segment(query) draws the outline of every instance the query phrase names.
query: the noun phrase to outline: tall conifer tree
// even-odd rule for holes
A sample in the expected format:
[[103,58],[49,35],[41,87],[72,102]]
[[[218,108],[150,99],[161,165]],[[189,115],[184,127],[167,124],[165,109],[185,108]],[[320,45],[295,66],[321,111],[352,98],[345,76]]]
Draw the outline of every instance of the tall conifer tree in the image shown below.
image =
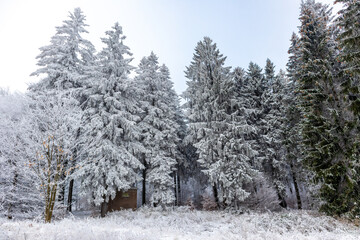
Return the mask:
[[360,115],[359,81],[360,83],[360,33],[358,30],[360,27],[360,2],[351,0],[339,0],[335,1],[343,4],[343,9],[339,11],[339,15],[340,15],[337,19],[337,24],[340,29],[340,33],[338,37],[339,44],[341,48],[339,59],[342,63],[343,69],[343,77],[344,81],[343,81],[342,85],[344,92],[348,94],[351,102],[351,109],[356,115]]
[[[152,52],[149,57],[144,57],[141,61],[137,72],[138,74],[135,79],[136,83],[141,86],[143,93],[140,97],[140,103],[142,110],[139,126],[142,132],[142,143],[145,149],[143,163],[146,167],[143,181],[152,185],[154,189],[149,201],[154,205],[168,205],[174,203],[175,198],[174,193],[174,182],[172,174],[176,169],[177,160],[176,159],[179,154],[178,149],[179,140],[178,136],[179,126],[176,120],[176,113],[178,105],[178,98],[173,88],[173,84],[170,80],[170,74],[168,69],[164,64],[159,68],[158,57]],[[145,196],[145,189],[143,193]]]
[[97,205],[102,204],[102,216],[104,216],[106,209],[106,204],[110,198],[115,198],[117,191],[125,191],[134,186],[139,179],[138,170],[142,168],[141,162],[137,159],[136,155],[144,149],[139,141],[141,133],[137,125],[139,119],[138,115],[141,110],[136,101],[136,96],[139,92],[129,77],[130,72],[133,68],[130,64],[132,58],[129,48],[123,44],[124,38],[121,26],[117,22],[112,29],[106,32],[107,37],[101,39],[105,46],[98,56],[97,68],[93,76],[95,84],[87,101],[82,121],[83,133],[81,136],[82,152],[82,167],[79,173],[81,177],[83,190],[91,193],[93,197],[92,201]]
[[265,173],[269,176],[277,193],[281,207],[287,207],[287,204],[285,200],[286,185],[286,170],[287,166],[285,162],[283,142],[284,138],[283,129],[285,109],[284,104],[284,98],[285,74],[282,70],[276,77],[274,73],[274,66],[270,60],[268,59],[265,69],[265,74],[268,84],[268,86],[263,95],[262,117],[261,119],[263,132],[261,142],[261,148],[263,148],[264,160],[263,164]]
[[253,169],[250,163],[250,158],[254,153],[250,145],[245,141],[245,137],[249,132],[249,127],[246,122],[238,119],[239,114],[236,96],[235,85],[231,78],[229,67],[224,67],[225,59],[210,38],[205,37],[204,40],[199,42],[196,47],[192,62],[186,70],[186,76],[189,80],[187,83],[188,87],[184,94],[186,101],[187,115],[189,123],[189,131],[188,140],[193,143],[196,148],[199,155],[199,162],[213,187],[215,198],[219,206],[220,203],[229,204],[237,200],[244,200],[249,194],[244,188],[244,184],[251,182],[252,180]]
[[302,202],[300,192],[300,183],[303,178],[304,180],[303,167],[300,147],[301,137],[299,123],[301,119],[301,113],[297,99],[297,85],[300,63],[299,37],[294,33],[293,33],[290,40],[291,44],[289,50],[288,49],[289,59],[287,65],[287,73],[288,81],[285,87],[285,92],[288,93],[284,96],[285,114],[285,122],[283,127],[284,141],[284,145],[286,149],[286,158],[289,165],[297,202],[297,208],[302,210]]
[[359,189],[357,183],[359,179],[356,169],[356,159],[358,155],[354,150],[351,124],[344,113],[344,108],[341,96],[339,92],[339,82],[336,78],[333,70],[334,60],[334,50],[329,29],[330,16],[328,7],[310,0],[302,3],[300,18],[301,23],[300,30],[300,41],[301,63],[299,74],[299,81],[300,103],[303,118],[301,122],[304,161],[315,172],[315,180],[321,183],[320,196],[324,203],[320,209],[330,214],[341,214],[354,211],[358,202]]

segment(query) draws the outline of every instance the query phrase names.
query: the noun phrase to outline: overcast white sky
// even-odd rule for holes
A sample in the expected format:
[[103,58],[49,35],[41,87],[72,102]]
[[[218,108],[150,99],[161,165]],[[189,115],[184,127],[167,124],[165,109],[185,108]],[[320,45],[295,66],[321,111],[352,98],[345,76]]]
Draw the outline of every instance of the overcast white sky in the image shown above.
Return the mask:
[[[63,0],[59,1],[39,0],[0,0],[0,87],[9,87],[11,91],[26,91],[28,82],[38,81],[35,77],[28,76],[37,69],[35,57],[39,54],[39,47],[49,44],[51,36],[55,34],[55,26],[62,25],[62,21],[67,19],[69,11],[73,11],[74,7],[80,7],[86,16],[89,33],[85,37],[92,41],[98,51],[103,47],[99,38],[117,22],[121,25],[126,36],[125,44],[129,46],[134,55],[133,65],[137,66],[141,58],[148,55],[153,51],[159,56],[160,63],[164,63],[169,67],[176,91],[180,94],[184,91],[186,87],[184,74],[185,66],[189,65],[197,42],[205,36],[211,37],[217,44],[220,50],[227,58],[226,65],[247,68],[249,62],[254,61],[263,67],[268,57],[276,64],[278,70],[285,67],[288,58],[287,54],[291,32],[297,31],[300,0],[195,0],[103,0],[99,1],[85,0]],[[322,2],[332,5],[334,0],[322,0]],[[340,6],[334,6],[337,11]]]

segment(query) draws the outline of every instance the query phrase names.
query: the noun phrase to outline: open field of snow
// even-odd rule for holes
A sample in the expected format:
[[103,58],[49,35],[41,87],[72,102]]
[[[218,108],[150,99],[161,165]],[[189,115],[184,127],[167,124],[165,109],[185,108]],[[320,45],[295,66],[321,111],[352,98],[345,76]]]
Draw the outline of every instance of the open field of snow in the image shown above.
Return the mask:
[[192,239],[224,239],[228,240],[249,239],[284,239],[288,240],[295,239],[322,239],[326,240],[355,239],[360,239],[360,228],[353,225],[311,212],[305,211],[286,211],[278,213],[247,213],[238,215],[222,212],[191,211],[180,208],[174,211],[161,212],[148,209],[141,209],[137,211],[124,211],[111,214],[105,218],[77,217],[67,218],[50,224],[46,224],[33,221],[18,221],[0,220],[0,239],[18,240],[27,239],[67,240],[74,239],[93,240],[97,239],[112,240],[152,240],[167,239],[171,240]]

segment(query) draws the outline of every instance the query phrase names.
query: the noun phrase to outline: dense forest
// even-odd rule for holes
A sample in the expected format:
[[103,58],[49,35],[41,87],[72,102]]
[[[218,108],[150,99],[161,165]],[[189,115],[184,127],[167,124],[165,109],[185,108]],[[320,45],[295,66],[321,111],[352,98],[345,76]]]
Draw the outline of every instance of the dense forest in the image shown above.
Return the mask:
[[227,209],[239,211],[250,209],[280,210],[284,208],[315,209],[330,215],[356,218],[360,216],[360,94],[359,90],[360,72],[360,2],[352,0],[336,0],[344,5],[335,17],[328,6],[311,0],[301,2],[298,31],[290,36],[287,69],[275,73],[275,64],[268,58],[262,66],[251,61],[246,68],[226,66],[226,59],[212,39],[205,37],[196,44],[192,60],[185,69],[186,91],[179,97],[174,89],[169,69],[158,61],[158,56],[154,53],[142,58],[138,66],[132,66],[132,54],[120,25],[116,23],[102,37],[103,48],[99,51],[85,37],[88,25],[82,11],[77,7],[56,31],[49,45],[42,47],[37,58],[39,67],[31,75],[41,77],[40,81],[30,85],[26,94],[12,93],[0,88],[0,214],[8,218],[32,218],[43,213],[46,223],[68,211],[96,209],[105,215],[106,205],[118,192],[138,188],[138,205],[162,208],[184,205],[204,210]]

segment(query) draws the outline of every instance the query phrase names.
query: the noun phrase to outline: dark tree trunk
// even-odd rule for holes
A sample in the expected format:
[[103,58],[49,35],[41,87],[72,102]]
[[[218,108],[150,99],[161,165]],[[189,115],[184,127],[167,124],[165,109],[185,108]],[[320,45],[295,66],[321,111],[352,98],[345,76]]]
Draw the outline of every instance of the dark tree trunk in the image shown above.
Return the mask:
[[72,199],[73,191],[74,179],[71,179],[69,185],[68,199],[68,203],[67,210],[68,212],[72,212]]
[[213,185],[213,192],[215,201],[217,205],[217,206],[219,210],[221,206],[220,207],[220,202],[219,200],[217,187],[215,183]]
[[300,191],[299,190],[297,178],[296,179],[295,173],[293,169],[293,164],[292,162],[290,166],[291,168],[292,176],[294,184],[295,191],[297,200],[297,205],[299,210],[302,209],[302,204],[300,195]]
[[145,161],[144,162],[144,167],[145,167],[142,173],[143,180],[142,181],[142,205],[145,205],[146,203],[146,177],[147,165]]
[[177,174],[177,183],[178,189],[177,187],[178,191],[178,207],[181,203],[181,191],[180,180],[179,171]]
[[[74,179],[72,178],[69,183],[68,195],[67,202],[67,210],[68,212],[72,212],[73,197]],[[73,154],[73,159],[77,161],[77,150],[75,147]],[[70,161],[69,167],[73,167],[74,166],[76,162],[74,161]],[[79,138],[80,134],[80,127],[77,131],[76,140]],[[73,169],[71,172],[72,175],[73,171]]]
[[280,202],[279,205],[284,208],[287,208],[287,203],[284,197],[281,193],[276,185],[274,180],[275,178],[275,169],[273,165],[271,164],[270,163],[271,169],[270,167],[271,171],[271,174],[274,184],[275,189],[277,193],[279,202]]
[[104,201],[101,205],[101,217],[105,217],[108,209],[108,203]]
[[[65,192],[66,186],[65,182],[67,175],[66,177],[65,172],[63,172],[60,176],[58,187],[58,202],[60,202],[64,204],[65,206]],[[66,169],[69,167],[71,167],[71,162],[70,162],[67,160],[65,160],[63,168]]]
[[[13,194],[15,193],[15,189],[18,181],[18,175],[17,171],[15,171],[13,181],[13,189],[11,191],[12,195]],[[7,217],[8,219],[12,219],[13,218],[12,215],[12,211],[13,205],[14,204],[10,203],[8,209]],[[12,197],[11,194],[10,197]]]
[[279,193],[278,194],[278,198],[280,202],[280,204],[279,205],[284,208],[287,208],[287,203],[284,197]]
[[[66,184],[62,183],[60,184],[59,185],[59,189],[58,187],[59,191],[57,192],[59,192],[58,197],[58,201],[64,204],[65,204],[65,185]],[[60,179],[61,179],[60,181],[64,180],[64,178],[63,180],[61,176]]]
[[177,176],[176,171],[174,171],[173,175],[174,173],[173,179],[174,177],[174,185],[175,199],[175,206],[178,206],[178,198],[177,183]]

